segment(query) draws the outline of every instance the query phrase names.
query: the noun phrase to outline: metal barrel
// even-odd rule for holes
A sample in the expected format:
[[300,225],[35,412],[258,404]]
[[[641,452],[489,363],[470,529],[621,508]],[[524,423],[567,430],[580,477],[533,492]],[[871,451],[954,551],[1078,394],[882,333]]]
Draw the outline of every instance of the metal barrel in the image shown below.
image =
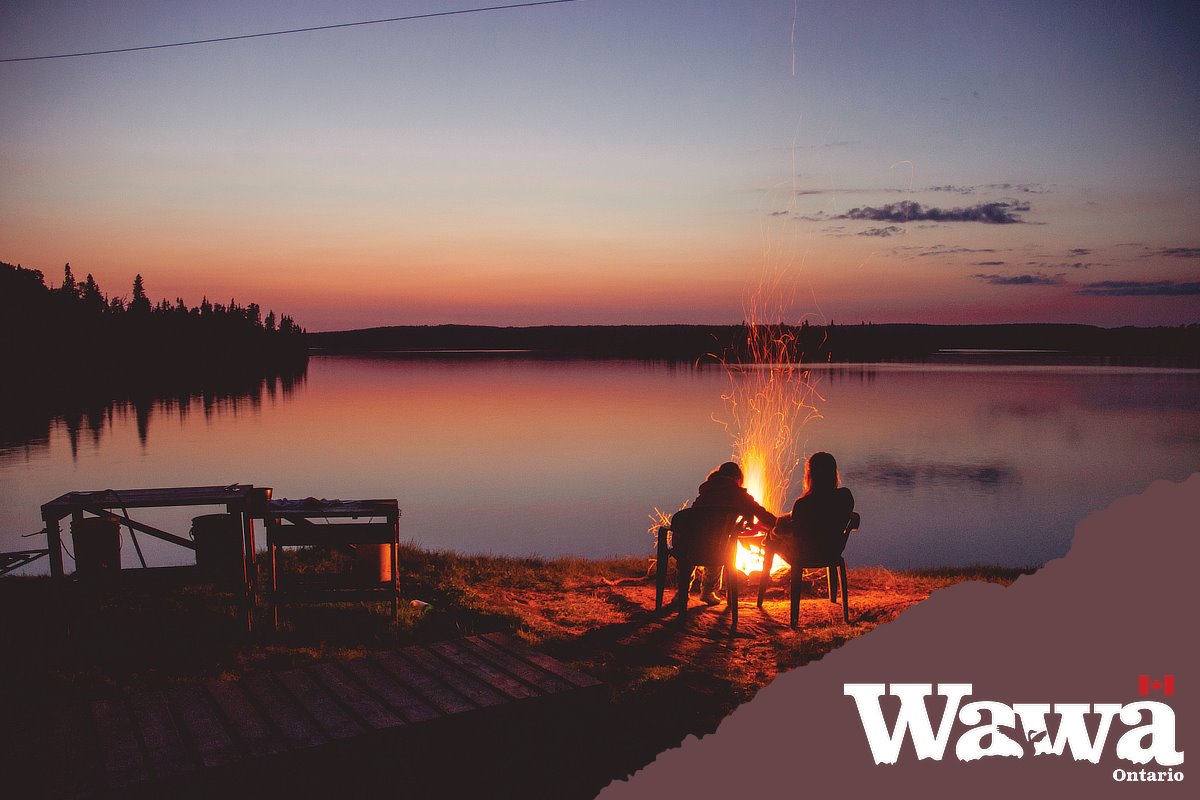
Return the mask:
[[197,569],[206,580],[210,580],[222,586],[234,587],[244,585],[246,578],[244,556],[242,522],[239,514],[226,513],[201,515],[193,518],[191,533],[195,543]]
[[88,577],[117,572],[121,569],[120,550],[120,526],[116,519],[104,517],[86,517],[71,521],[71,534],[74,553],[76,574],[81,577]]

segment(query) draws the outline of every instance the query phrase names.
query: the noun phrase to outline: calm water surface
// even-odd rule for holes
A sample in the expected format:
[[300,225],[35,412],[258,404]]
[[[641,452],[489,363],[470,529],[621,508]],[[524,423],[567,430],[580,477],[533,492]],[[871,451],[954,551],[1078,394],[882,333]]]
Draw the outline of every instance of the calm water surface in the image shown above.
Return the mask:
[[[649,514],[656,508],[671,511],[691,499],[708,470],[729,457],[730,437],[718,423],[728,379],[721,369],[626,362],[548,361],[516,358],[406,359],[379,357],[314,357],[306,380],[293,390],[231,400],[116,407],[79,420],[54,420],[45,435],[0,445],[0,550],[41,547],[44,537],[19,538],[40,529],[39,505],[69,490],[244,483],[274,487],[276,497],[399,498],[402,538],[432,548],[517,555],[650,555]],[[1200,468],[1200,371],[1077,367],[839,365],[816,370],[822,417],[803,429],[801,450],[834,452],[864,520],[846,551],[850,563],[905,567],[983,563],[1035,565],[1065,554],[1077,521],[1160,478],[1179,480]],[[192,511],[134,511],[134,517],[186,534]],[[151,564],[185,563],[189,552],[142,537]],[[137,559],[126,539],[122,558],[132,567]],[[44,558],[29,571],[47,571]]]

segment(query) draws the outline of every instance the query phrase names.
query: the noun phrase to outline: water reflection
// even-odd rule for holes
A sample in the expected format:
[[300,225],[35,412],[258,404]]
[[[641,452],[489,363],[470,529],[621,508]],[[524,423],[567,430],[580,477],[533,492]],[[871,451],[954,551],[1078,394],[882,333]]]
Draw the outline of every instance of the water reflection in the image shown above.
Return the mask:
[[0,459],[21,454],[27,459],[44,453],[49,447],[52,433],[60,427],[65,433],[72,460],[77,460],[81,443],[89,443],[94,448],[99,448],[106,431],[111,431],[116,423],[133,422],[138,440],[143,447],[148,446],[152,419],[175,420],[184,425],[193,413],[200,413],[207,424],[223,414],[237,415],[242,410],[260,408],[264,399],[289,398],[304,384],[306,367],[289,372],[237,377],[212,383],[202,388],[178,388],[169,393],[156,393],[146,388],[137,389],[121,399],[87,397],[77,392],[63,393],[45,403],[6,404],[0,415]]
[[[673,510],[692,497],[705,474],[730,455],[731,439],[718,422],[729,380],[721,368],[635,362],[569,361],[442,354],[423,358],[315,356],[305,375],[259,379],[240,389],[133,397],[116,404],[85,404],[47,419],[5,419],[0,460],[0,550],[21,549],[28,544],[15,535],[40,528],[39,505],[67,491],[146,486],[253,484],[274,487],[276,497],[399,498],[403,538],[425,546],[463,551],[596,557],[650,553],[649,516],[655,508]],[[1075,525],[1088,514],[1161,478],[1181,480],[1200,466],[1200,372],[1066,367],[844,364],[813,368],[822,417],[803,429],[799,450],[834,452],[864,520],[846,551],[852,565],[927,566],[979,563],[1038,564],[1066,553]],[[181,556],[166,544],[151,563],[177,563]]]

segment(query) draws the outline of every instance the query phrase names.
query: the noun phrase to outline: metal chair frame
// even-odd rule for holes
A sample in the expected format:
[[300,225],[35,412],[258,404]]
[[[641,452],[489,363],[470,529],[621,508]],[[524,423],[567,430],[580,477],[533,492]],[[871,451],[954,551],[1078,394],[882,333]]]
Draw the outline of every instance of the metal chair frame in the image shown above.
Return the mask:
[[[803,581],[802,575],[804,568],[825,568],[827,574],[828,596],[831,603],[838,603],[838,583],[840,582],[844,621],[849,625],[847,565],[844,556],[839,552],[835,557],[815,560],[803,559],[802,563],[791,564],[790,579],[790,612],[789,621],[792,628],[798,628],[799,605]],[[770,573],[776,550],[768,541],[764,546],[764,564],[758,592],[757,607],[762,609],[767,587],[770,582]],[[846,536],[858,527],[859,517],[855,512],[850,514],[843,531]]]
[[678,589],[675,601],[678,613],[678,622],[682,625],[685,620],[692,570],[697,566],[712,568],[725,567],[725,583],[726,601],[731,613],[731,632],[736,629],[738,618],[738,579],[736,565],[736,551],[741,513],[725,507],[703,507],[682,509],[673,515],[669,525],[659,526],[657,534],[656,593],[656,610],[662,610],[669,558],[675,558],[678,574]]

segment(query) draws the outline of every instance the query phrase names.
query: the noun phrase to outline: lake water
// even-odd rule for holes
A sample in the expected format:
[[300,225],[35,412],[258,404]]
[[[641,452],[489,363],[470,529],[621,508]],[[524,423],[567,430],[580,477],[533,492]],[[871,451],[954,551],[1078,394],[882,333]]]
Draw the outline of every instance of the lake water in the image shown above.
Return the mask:
[[[430,548],[518,555],[650,555],[649,515],[657,508],[672,512],[690,499],[708,471],[730,456],[730,436],[712,417],[721,415],[728,378],[722,369],[632,362],[555,361],[510,357],[405,358],[324,356],[311,359],[306,379],[284,391],[271,386],[252,396],[120,405],[72,419],[54,418],[39,434],[0,444],[0,551],[43,547],[44,537],[19,538],[40,529],[39,505],[69,490],[244,483],[273,487],[275,498],[399,498],[402,538]],[[834,365],[815,369],[822,417],[803,428],[800,450],[834,452],[864,521],[846,549],[851,566],[876,564],[894,568],[967,564],[1038,565],[1066,553],[1077,521],[1122,496],[1140,492],[1156,478],[1180,480],[1200,468],[1200,371],[1132,368],[930,365]],[[134,511],[134,517],[186,535],[191,511]],[[191,554],[161,541],[140,538],[150,564],[185,563]],[[131,567],[137,560],[126,536],[122,559]],[[45,558],[25,570],[47,572]]]

